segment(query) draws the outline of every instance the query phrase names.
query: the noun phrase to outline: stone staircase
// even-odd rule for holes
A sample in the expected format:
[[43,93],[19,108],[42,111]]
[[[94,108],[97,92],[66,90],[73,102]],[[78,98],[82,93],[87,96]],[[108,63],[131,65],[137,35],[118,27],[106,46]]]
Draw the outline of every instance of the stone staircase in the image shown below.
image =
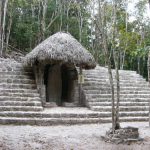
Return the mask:
[[8,125],[12,124],[19,125],[45,125],[43,126],[53,125],[68,124],[66,125],[74,124],[78,124],[108,122],[108,119],[106,118],[101,119],[101,115],[97,112],[92,111],[87,108],[61,108],[57,107],[48,109],[43,109],[40,98],[40,96],[37,90],[33,73],[31,68],[24,68],[22,64],[11,59],[6,59],[0,58],[0,124],[8,124]]
[[[0,124],[6,124],[29,125],[42,125],[46,126],[51,125],[57,125],[64,124],[68,125],[73,124],[79,124],[102,123],[106,123],[111,122],[111,98],[109,82],[108,78],[107,69],[102,67],[97,66],[96,69],[84,71],[85,75],[85,84],[83,85],[84,91],[85,91],[89,109],[80,107],[70,108],[58,107],[47,109],[43,109],[38,91],[37,90],[33,73],[31,68],[24,68],[21,63],[17,62],[13,60],[0,58]],[[120,71],[121,79],[121,106],[120,121],[148,121],[148,108],[149,98],[150,94],[148,84],[140,75],[138,75],[133,71]]]
[[39,111],[43,110],[40,100],[39,94],[38,93],[36,89],[36,85],[35,82],[31,68],[23,68],[22,64],[13,60],[8,59],[4,59],[0,58],[0,113],[8,111],[8,112],[17,111]]
[[[120,75],[120,120],[123,121],[148,121],[148,116],[150,97],[150,89],[149,84],[143,77],[139,75],[134,71],[129,71],[121,70],[119,71]],[[103,117],[102,113],[103,114],[107,114],[107,117],[111,117],[111,91],[109,81],[108,73],[108,69],[103,67],[98,66],[93,70],[88,70],[84,71],[85,77],[85,83],[83,86],[84,91],[86,96],[88,106],[91,110],[100,112]],[[113,75],[115,78],[115,74],[113,70]],[[115,92],[116,94],[116,89]]]

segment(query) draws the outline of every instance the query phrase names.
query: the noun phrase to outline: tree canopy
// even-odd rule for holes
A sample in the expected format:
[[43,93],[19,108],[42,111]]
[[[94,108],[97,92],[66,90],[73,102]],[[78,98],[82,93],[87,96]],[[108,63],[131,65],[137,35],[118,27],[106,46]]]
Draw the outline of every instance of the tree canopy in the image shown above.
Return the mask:
[[[135,8],[134,20],[130,21],[130,13],[128,12],[128,8],[129,2],[124,0],[116,0],[117,4],[114,8],[114,2],[115,1],[101,0],[2,0],[0,3],[0,50],[1,54],[11,50],[17,50],[21,51],[25,53],[29,52],[37,45],[42,41],[51,35],[57,32],[62,31],[69,32],[91,52],[94,56],[97,62],[102,65],[106,65],[106,60],[105,60],[102,42],[102,38],[98,31],[100,20],[103,20],[103,24],[101,26],[105,32],[108,43],[108,49],[110,52],[110,59],[112,63],[112,68],[114,68],[114,62],[112,52],[114,47],[118,51],[119,55],[119,68],[121,69],[136,70],[141,74],[146,77],[147,75],[147,59],[149,50],[150,42],[150,20],[145,18],[145,11],[149,1],[141,0],[136,3]],[[115,14],[116,14],[116,19],[115,23],[116,24],[112,23]],[[101,12],[98,9],[98,4],[100,4]],[[116,7],[116,13],[113,12]],[[115,33],[115,36],[112,34]],[[115,32],[113,31],[115,28]]]

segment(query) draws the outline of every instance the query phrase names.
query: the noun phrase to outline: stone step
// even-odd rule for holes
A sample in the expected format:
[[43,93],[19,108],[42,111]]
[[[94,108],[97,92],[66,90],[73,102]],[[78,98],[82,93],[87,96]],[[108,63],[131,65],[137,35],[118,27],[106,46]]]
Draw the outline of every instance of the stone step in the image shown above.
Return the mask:
[[[85,78],[85,83],[88,82],[94,82],[98,83],[99,82],[105,84],[106,83],[107,84],[111,83],[109,82],[109,78],[104,79],[98,78]],[[145,79],[140,79],[142,80],[128,80],[129,81],[127,82],[127,80],[121,80],[120,79],[120,83],[124,84],[124,83],[132,83],[143,84],[147,83]],[[115,81],[115,80],[114,79],[114,81]]]
[[[90,72],[84,71],[83,70],[83,75],[94,75],[99,76],[97,75],[102,76],[109,76],[108,71],[98,71],[90,70]],[[128,72],[130,73],[119,72],[119,76],[122,77],[124,76],[135,77],[133,76],[137,77],[141,77],[141,75],[136,73],[132,73]],[[113,77],[117,76],[116,75],[116,73],[114,72],[112,72]]]
[[[149,87],[150,88],[149,84],[147,82],[141,83],[132,83],[134,82],[130,83],[126,82],[124,83],[120,83],[120,86],[121,88],[126,87]],[[95,87],[95,86],[99,87],[100,86],[105,87],[106,86],[110,86],[110,84],[106,82],[101,83],[103,82],[101,82],[89,81],[87,82],[86,82],[82,85],[85,87],[90,86]],[[116,83],[113,85],[116,86]]]
[[[0,124],[6,125],[7,124],[12,125],[10,124],[19,125],[38,125],[43,126],[60,125],[68,125],[79,124],[83,124],[100,123],[108,123],[112,122],[111,119],[112,118],[25,118],[9,117],[1,117],[0,120]],[[141,117],[143,118],[135,117],[122,117],[121,119],[120,117],[120,122],[125,122],[142,121],[148,121],[148,117]]]
[[123,117],[119,119],[121,123],[122,122],[148,122],[149,118],[150,117]]
[[40,101],[10,101],[6,100],[8,101],[0,101],[0,106],[42,106]]
[[[108,68],[106,67],[99,66],[97,65],[94,69],[88,70],[83,70],[83,72],[89,72],[90,74],[91,70],[93,72],[94,71],[103,72],[107,72],[108,74]],[[119,70],[119,73],[130,73],[133,74],[131,73],[135,74],[138,72],[131,70]],[[112,68],[112,72],[115,72],[114,68],[113,70]]]
[[14,65],[15,66],[7,66],[0,64],[0,72],[33,72],[32,68],[28,68],[26,67],[27,68],[22,67],[18,67]]
[[34,84],[17,84],[11,83],[13,84],[0,83],[0,92],[2,89],[3,88],[9,89],[7,88],[13,89],[17,89],[15,90],[20,89],[35,89],[38,87]]
[[[93,71],[91,72],[95,71],[106,72],[108,72],[108,68],[107,67],[99,66],[97,65],[94,69],[88,70],[83,69],[83,71],[88,72]],[[130,70],[119,70],[119,73],[136,73],[136,71]],[[115,72],[114,68],[113,70],[112,68],[112,72]]]
[[9,79],[15,79],[24,80],[28,79],[31,80],[35,80],[35,77],[34,76],[26,75],[11,75],[1,76],[0,74],[0,79],[8,80]]
[[81,114],[75,113],[48,113],[28,111],[29,112],[23,111],[11,111],[13,112],[7,111],[3,111],[5,112],[0,112],[0,116],[5,117],[3,116],[12,117],[16,117],[21,118],[25,117],[26,118],[31,118],[29,117],[36,118],[34,117],[39,118],[97,118],[101,116],[100,113],[95,112],[93,113],[81,113],[83,114],[79,113]]
[[3,125],[7,124],[22,125],[38,125],[42,126],[59,125],[68,125],[79,124],[83,124],[100,123],[105,123],[110,122],[110,118],[108,119],[102,118],[104,119],[96,118],[25,118],[9,117],[11,118],[7,117],[1,117],[0,120],[0,124],[5,124]]
[[[92,94],[94,98],[95,97],[99,96],[100,97],[102,95],[110,94],[111,92],[112,91],[107,91],[103,90],[105,91],[99,91],[93,90],[91,91],[89,90],[85,92],[86,96],[86,97],[90,97]],[[133,94],[138,94],[136,95],[143,94],[150,94],[150,91],[147,90],[143,91],[133,91],[128,90],[124,91],[120,91],[121,96],[122,95],[123,95],[127,94],[125,95],[130,94],[128,95]],[[115,94],[116,96],[116,91]]]
[[[127,112],[119,112],[119,116],[122,117],[128,117],[126,116],[131,117],[145,117],[143,116],[148,117],[149,113],[149,111],[129,111]],[[108,112],[107,111],[107,113],[108,113]],[[111,113],[110,114],[111,116]]]
[[22,63],[21,62],[11,61],[1,61],[0,59],[0,64],[3,68],[3,66],[14,67],[23,67]]
[[32,80],[36,78],[32,75],[33,76],[29,75],[13,75],[15,74],[10,75],[12,74],[8,75],[10,74],[5,75],[1,75],[0,73],[0,78],[3,79],[23,79],[21,80],[28,79],[32,79]]
[[[83,70],[83,73],[94,74],[99,73],[103,74],[107,74],[108,76],[108,70],[104,70],[100,68],[101,69],[94,68],[96,69],[87,70]],[[135,75],[138,73],[136,72],[131,72],[127,70],[125,71],[120,71],[119,69],[119,74],[121,75],[125,74],[126,75]],[[112,70],[112,74],[115,75],[116,73],[116,71]]]
[[[90,73],[88,72],[83,72],[83,75],[88,76],[93,76],[106,77],[104,76],[109,77],[109,74],[107,72],[103,72],[99,71],[100,72],[96,71],[96,72],[91,71]],[[120,78],[125,77],[129,77],[134,78],[132,77],[142,78],[142,76],[136,73],[121,73],[119,74]],[[112,75],[115,79],[116,74],[117,73],[113,73]]]
[[35,80],[27,79],[5,79],[7,78],[4,79],[0,78],[0,83],[5,83],[10,84],[8,83],[21,84],[35,84]]
[[0,65],[3,66],[9,66],[14,67],[12,66],[22,67],[22,63],[21,62],[11,61],[0,61]]
[[[119,103],[121,107],[122,106],[129,106],[127,107],[134,106],[148,106],[150,101],[150,100],[149,98],[149,102],[137,102],[139,103],[130,101],[124,102],[123,100]],[[111,100],[110,102],[106,101],[104,102],[98,101],[100,102],[96,102],[92,101],[94,102],[89,102],[89,104],[91,107],[94,106],[111,106]]]
[[[120,98],[120,102],[139,102],[137,103],[144,102],[150,102],[150,98],[149,97],[147,98]],[[88,102],[111,102],[112,101],[111,98],[102,98],[96,97],[98,98],[94,98],[90,99],[89,97]]]
[[[93,76],[106,77],[108,77],[109,79],[109,77],[108,73],[102,72],[94,72],[88,73],[84,72],[83,75],[88,76],[86,77]],[[138,74],[134,74],[128,73],[130,74],[120,73],[119,76],[121,78],[127,77],[130,78],[135,78],[133,77],[138,78],[142,78],[142,76]],[[116,74],[113,74],[113,78],[115,78]]]
[[[100,90],[96,89],[98,90],[93,89],[87,90],[84,89],[84,90],[86,94],[87,95],[91,95],[92,92],[92,94],[97,96],[98,94],[100,96],[102,94],[110,94],[111,92],[111,90],[106,90],[102,89]],[[146,89],[142,90],[143,89],[139,90],[120,90],[120,94],[150,94],[150,90]],[[115,93],[116,95],[116,90]]]
[[5,66],[19,66],[19,67],[23,66],[22,62],[14,60],[15,59],[9,59],[11,58],[8,59],[0,60],[0,64],[5,64]]
[[[89,72],[83,72],[83,75],[88,77],[93,76],[95,76],[99,77],[97,76],[101,77],[105,77],[109,78],[109,74],[105,72],[93,72],[87,73]],[[128,73],[129,74],[125,73],[120,73],[119,76],[121,78],[127,77],[131,78],[135,78],[133,77],[138,78],[142,78],[142,76],[136,73],[137,74],[133,73],[134,74]],[[115,72],[114,74],[113,72],[113,78],[117,77],[116,76]]]
[[[19,89],[7,88],[0,88],[0,93],[15,93],[13,94],[18,93],[20,93],[29,94],[27,93],[31,94],[29,93],[37,94],[38,90],[37,92],[37,89],[21,89],[17,88]],[[38,95],[39,95],[39,94],[38,93]]]
[[35,75],[31,72],[23,72],[25,71],[15,72],[11,71],[9,72],[0,72],[0,77],[3,78],[10,77],[11,75],[13,76],[17,75],[15,76],[33,76]]
[[5,93],[1,92],[3,93],[0,92],[0,97],[6,96],[13,97],[39,97],[39,93],[11,93],[3,92]]
[[[133,77],[123,76],[125,77],[120,77],[120,80],[133,80],[134,79],[136,81],[143,81],[145,80],[141,77]],[[88,79],[92,78],[99,79],[99,78],[104,79],[109,79],[109,77],[108,76],[104,76],[92,75],[86,75],[85,78],[90,78]]]
[[[148,94],[120,94],[120,98],[150,98],[150,93]],[[111,94],[94,94],[94,96],[91,92],[91,94],[87,94],[87,97],[94,98],[111,98]],[[116,95],[115,94],[115,96],[116,96]]]
[[[93,91],[98,91],[96,92],[101,91],[111,91],[111,89],[109,85],[98,85],[94,84],[96,85],[91,86],[93,85],[87,86],[89,85],[84,85],[82,86],[85,91],[86,89],[87,93],[88,91],[92,92]],[[136,85],[133,85],[135,86],[120,86],[120,90],[121,92],[124,91],[149,91],[150,89],[150,87],[148,85],[142,86],[138,85],[140,86]],[[114,90],[116,91],[116,86],[114,86]]]
[[150,94],[150,90],[144,90],[138,91],[134,90],[136,91],[125,90],[124,91],[120,91],[120,94]]
[[13,106],[9,105],[11,106],[0,106],[0,111],[3,111],[1,112],[6,111],[41,111],[44,109],[40,106]]
[[24,66],[23,63],[19,62],[1,62],[0,60],[0,67],[3,68],[3,67],[6,68],[4,67],[9,68],[21,68],[26,69],[30,69],[33,67]]
[[[129,106],[131,107],[120,106],[119,110],[122,111],[148,111],[149,110],[149,106]],[[111,112],[111,106],[104,106],[106,107],[100,106],[91,106],[91,110],[96,111],[101,111],[108,112],[106,111]]]
[[[0,117],[10,117],[27,118],[31,118],[29,117],[34,118],[104,118],[111,117],[111,112],[96,112],[96,111],[92,113],[70,113],[72,112],[68,113],[45,113],[38,111],[11,111],[13,112],[9,111],[3,111],[5,112],[0,112]],[[119,115],[121,117],[129,117],[127,116],[134,117],[148,117],[149,112],[147,111],[139,112],[133,111],[131,112],[120,112]]]
[[[133,91],[131,90],[137,91],[139,91],[148,90],[149,92],[150,88],[149,86],[145,86],[141,88],[140,86],[136,86],[136,84],[133,88],[133,86],[120,86],[120,90],[122,91],[126,90]],[[83,86],[85,90],[102,90],[106,91],[106,90],[110,91],[110,87],[106,86],[101,86],[97,85],[96,87],[96,85],[90,86],[86,85],[88,86],[85,85]],[[116,90],[116,87],[113,88]]]
[[23,94],[18,95],[20,94],[16,95],[18,96],[14,95],[4,96],[5,95],[1,96],[0,97],[0,101],[22,101],[20,102],[25,101],[41,101],[40,97],[32,94],[33,93],[29,94],[25,94],[27,95]]

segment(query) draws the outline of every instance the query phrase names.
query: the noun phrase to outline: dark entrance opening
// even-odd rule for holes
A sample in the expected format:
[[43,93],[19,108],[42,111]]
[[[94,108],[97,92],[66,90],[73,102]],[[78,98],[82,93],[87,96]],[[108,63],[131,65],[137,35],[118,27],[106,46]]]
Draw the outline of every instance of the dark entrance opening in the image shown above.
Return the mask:
[[64,102],[68,103],[71,103],[72,101],[72,95],[74,87],[74,80],[77,79],[77,72],[74,66],[70,66],[66,64],[61,65],[61,66],[58,64],[54,65],[47,65],[45,68],[44,80],[46,87],[46,101],[47,103],[52,102],[57,104],[55,105],[62,106]]
[[62,86],[61,73],[61,69],[59,64],[55,64],[57,65],[47,65],[45,68],[45,79],[44,77],[46,88],[46,102],[51,102],[56,103],[59,107],[61,104],[61,94]]

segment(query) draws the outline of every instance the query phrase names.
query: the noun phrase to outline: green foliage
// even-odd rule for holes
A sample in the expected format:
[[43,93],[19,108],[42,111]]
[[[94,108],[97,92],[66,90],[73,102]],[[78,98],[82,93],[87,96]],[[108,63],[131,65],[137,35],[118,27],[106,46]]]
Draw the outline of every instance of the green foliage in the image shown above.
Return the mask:
[[[144,15],[146,8],[146,4],[149,3],[145,0],[144,0],[137,2],[136,7],[136,12],[134,15],[135,19],[132,23],[129,19],[129,15],[127,11],[126,10],[126,2],[122,0],[119,0],[116,6],[116,14],[115,35],[115,39],[113,39],[114,27],[114,25],[112,21],[114,18],[113,14],[114,12],[114,7],[112,1],[108,2],[108,0],[105,6],[103,4],[102,8],[105,7],[105,11],[104,13],[106,28],[107,38],[110,54],[110,58],[112,63],[112,68],[114,68],[114,62],[112,52],[115,48],[115,51],[119,52],[120,58],[120,69],[136,70],[137,71],[144,76],[147,77],[147,61],[149,49],[148,46],[150,46],[150,23],[148,19],[145,19],[145,15]],[[99,55],[96,55],[98,62],[102,64],[103,65],[105,65],[104,56],[103,52],[102,54],[102,48],[103,50],[102,44],[98,43],[103,41],[99,40],[96,44],[95,42],[96,48],[97,48],[95,53],[97,53],[97,49],[99,49]],[[98,38],[100,39],[99,35],[97,35],[97,40]],[[95,31],[95,35],[96,33],[98,31]]]
[[[42,4],[42,0],[10,0],[9,3],[8,11],[7,12],[7,16],[11,12],[13,16],[13,20],[11,30],[10,37],[9,41],[11,45],[18,49],[22,51],[30,51],[41,41],[40,39],[42,35],[41,24],[43,7]],[[82,35],[82,44],[88,47],[88,37],[87,32],[89,29],[88,22],[89,16],[90,18],[89,12],[85,11],[88,4],[88,0],[82,1],[80,3],[76,2],[72,2],[69,6],[69,1],[67,2],[59,0],[58,1],[54,0],[48,0],[47,7],[47,9],[45,19],[45,27],[46,29],[44,33],[45,37],[46,38],[51,35],[59,31],[60,31],[61,17],[62,15],[62,26],[61,31],[67,31],[67,27],[66,29],[67,23],[69,28],[68,30],[75,38],[79,40],[79,19],[78,12],[80,8],[81,10],[83,20]],[[66,8],[69,7],[69,14],[68,19],[66,16]],[[55,18],[49,28],[47,28],[49,24],[53,18]],[[6,17],[8,17],[8,22],[9,20],[9,16]],[[60,9],[62,6],[62,10]]]
[[[9,40],[9,44],[16,48],[26,52],[30,51],[38,44],[44,39],[57,32],[61,30],[61,31],[70,32],[78,41],[80,38],[80,30],[79,28],[81,19],[82,19],[82,27],[81,42],[88,50],[92,52],[98,62],[102,65],[106,65],[103,50],[101,38],[97,31],[97,27],[94,21],[94,31],[91,32],[91,25],[89,20],[101,19],[97,17],[93,18],[90,11],[89,6],[93,1],[89,0],[76,0],[78,1],[70,0],[48,0],[44,23],[45,23],[45,28],[43,31],[42,25],[43,9],[43,5],[44,0],[9,0],[6,19],[6,33],[8,32],[8,28],[11,18],[12,22]],[[113,13],[113,8],[112,1],[107,1],[106,5],[102,5],[102,7],[105,7],[105,12],[103,15],[105,18],[105,25],[104,30],[106,31],[108,39],[108,43],[110,54],[112,54],[112,48],[116,48],[116,49],[120,54],[120,67],[122,62],[122,58],[124,55],[124,69],[137,70],[146,77],[146,69],[147,58],[149,50],[150,42],[150,20],[144,20],[145,9],[147,2],[146,0],[139,1],[136,6],[135,21],[131,22],[129,20],[129,15],[126,11],[126,1],[122,0],[117,0],[116,21],[116,35],[114,41],[112,42],[112,34],[113,27],[112,23]],[[138,70],[139,65],[137,65],[140,60],[140,66],[141,70]],[[111,55],[112,64],[114,63]],[[81,17],[80,19],[79,13],[81,13]],[[68,18],[67,15],[67,9],[68,11]],[[95,36],[94,40],[92,36]],[[93,41],[93,47],[92,44],[92,39]]]

